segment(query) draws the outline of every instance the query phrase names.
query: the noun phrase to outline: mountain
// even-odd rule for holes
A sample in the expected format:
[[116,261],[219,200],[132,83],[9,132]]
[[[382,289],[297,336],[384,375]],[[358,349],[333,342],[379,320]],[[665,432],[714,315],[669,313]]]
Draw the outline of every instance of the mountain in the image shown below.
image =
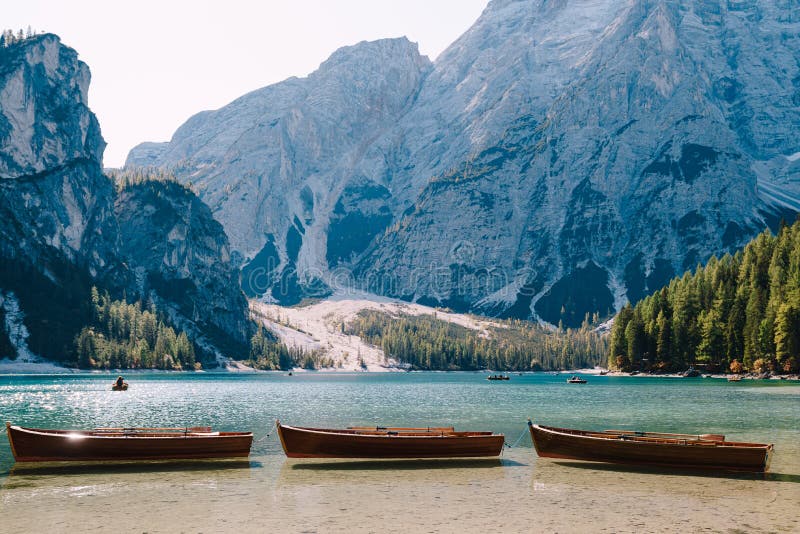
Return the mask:
[[285,303],[355,285],[379,294],[465,311],[579,325],[587,312],[605,316],[667,283],[671,277],[720,252],[733,250],[764,229],[800,211],[800,150],[794,134],[800,125],[800,13],[795,2],[699,2],[588,0],[493,0],[473,26],[431,64],[404,39],[363,43],[339,50],[306,79],[293,79],[253,92],[216,111],[200,113],[185,123],[167,144],[143,143],[130,152],[126,165],[166,167],[195,188],[230,236],[235,264],[241,264],[245,292]]
[[[243,288],[252,295],[271,290],[280,300],[292,302],[320,290],[319,279],[328,272],[328,260],[350,254],[352,247],[362,248],[388,225],[392,216],[383,200],[392,196],[386,186],[367,175],[353,175],[353,162],[359,161],[376,136],[392,127],[413,103],[423,77],[430,69],[430,62],[419,54],[416,46],[405,39],[389,39],[343,48],[334,54],[306,79],[293,78],[243,96],[222,109],[196,115],[180,127],[169,144],[147,143],[131,151],[126,164],[165,167],[193,187],[210,207],[229,237],[238,261],[248,263],[243,272]],[[359,206],[359,217],[348,217],[347,208],[351,203]]]
[[[227,238],[208,210],[193,194],[180,185],[157,182],[122,187],[118,193],[116,184],[102,172],[102,156],[105,146],[96,117],[88,107],[89,70],[74,50],[63,45],[55,34],[43,34],[0,46],[0,301],[3,337],[10,338],[16,350],[71,363],[75,335],[91,319],[90,289],[95,285],[117,295],[152,302],[175,323],[194,334],[195,341],[210,354],[218,343],[245,344],[250,330],[245,299],[237,286],[238,273],[229,263]],[[8,339],[0,343],[8,350]]]

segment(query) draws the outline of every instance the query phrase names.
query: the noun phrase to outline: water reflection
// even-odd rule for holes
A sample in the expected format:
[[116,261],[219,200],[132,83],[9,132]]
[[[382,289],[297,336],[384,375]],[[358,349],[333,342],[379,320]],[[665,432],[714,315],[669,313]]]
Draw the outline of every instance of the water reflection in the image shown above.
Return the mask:
[[79,486],[150,481],[164,481],[170,479],[182,480],[191,482],[213,478],[223,481],[249,478],[251,470],[263,467],[259,461],[233,460],[133,462],[101,462],[94,464],[60,463],[46,463],[31,465],[17,464],[11,468],[0,487],[1,491],[14,490],[23,488],[52,489],[72,486],[79,482]]
[[497,481],[509,475],[512,468],[527,467],[525,463],[506,458],[486,458],[482,459],[379,460],[299,460],[287,459],[282,465],[276,482],[278,486],[302,486],[364,484],[379,486],[408,483],[424,485],[432,481],[443,483],[462,484],[466,481],[479,482]]
[[592,471],[641,474],[657,476],[662,475],[707,478],[718,478],[738,480],[751,480],[758,481],[767,480],[800,483],[800,475],[796,474],[766,472],[768,473],[727,471],[719,471],[653,466],[645,466],[618,464],[610,464],[563,460],[547,462],[562,466]]
[[178,460],[143,462],[99,462],[90,464],[82,463],[62,463],[16,464],[10,469],[9,476],[20,475],[66,475],[111,474],[150,473],[181,471],[185,472],[200,471],[216,471],[220,470],[257,468],[261,466],[260,462],[240,459],[223,460]]

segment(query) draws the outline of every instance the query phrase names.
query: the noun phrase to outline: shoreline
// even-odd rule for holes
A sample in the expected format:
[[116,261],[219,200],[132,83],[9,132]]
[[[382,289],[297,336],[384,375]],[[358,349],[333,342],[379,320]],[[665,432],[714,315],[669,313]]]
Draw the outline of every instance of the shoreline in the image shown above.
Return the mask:
[[[767,375],[752,373],[743,374],[723,373],[708,373],[693,378],[729,379],[733,377],[739,377],[740,380],[761,380],[800,381],[800,374],[773,375],[768,373]],[[609,371],[605,376],[623,377],[664,378],[689,378],[680,373],[636,373],[617,371]],[[730,380],[735,382],[736,380]]]
[[[395,373],[457,373],[518,375],[537,374],[561,376],[572,375],[647,378],[686,378],[680,373],[634,373],[618,371],[609,371],[604,374],[605,369],[598,368],[552,371],[519,371],[484,369],[476,370],[415,370],[398,367],[384,367],[365,370],[331,367],[316,369],[294,368],[283,370],[261,370],[252,368],[234,360],[224,367],[194,371],[187,371],[152,369],[80,369],[60,366],[52,362],[18,362],[4,358],[0,363],[0,376],[72,375],[98,375],[98,376],[154,374],[273,374],[277,375],[298,374],[372,374]],[[738,375],[742,381],[766,380],[800,382],[800,375],[796,374],[766,376],[751,373]],[[694,378],[728,379],[736,375],[713,373]]]

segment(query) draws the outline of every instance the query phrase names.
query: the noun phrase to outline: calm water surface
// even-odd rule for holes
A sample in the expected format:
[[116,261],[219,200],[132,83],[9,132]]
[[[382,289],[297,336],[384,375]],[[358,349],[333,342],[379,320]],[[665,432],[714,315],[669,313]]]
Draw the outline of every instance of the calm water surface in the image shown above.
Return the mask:
[[[565,375],[532,374],[512,375],[510,382],[489,382],[479,373],[294,374],[144,374],[128,374],[128,392],[110,392],[112,375],[0,376],[0,418],[25,426],[87,428],[103,426],[212,426],[219,430],[253,430],[256,439],[249,462],[44,469],[14,468],[8,441],[0,440],[0,531],[9,532],[104,530],[110,521],[120,521],[124,531],[172,532],[257,531],[504,531],[775,531],[800,532],[800,384],[781,381],[727,382],[723,380],[589,376],[587,385],[567,385]],[[580,428],[623,428],[671,432],[724,433],[732,440],[768,441],[777,444],[771,474],[766,477],[680,474],[537,459],[525,430],[528,415],[541,423]],[[502,432],[514,447],[506,450],[501,460],[408,462],[287,461],[272,429],[276,417],[289,424],[336,427],[349,425],[442,426]]]

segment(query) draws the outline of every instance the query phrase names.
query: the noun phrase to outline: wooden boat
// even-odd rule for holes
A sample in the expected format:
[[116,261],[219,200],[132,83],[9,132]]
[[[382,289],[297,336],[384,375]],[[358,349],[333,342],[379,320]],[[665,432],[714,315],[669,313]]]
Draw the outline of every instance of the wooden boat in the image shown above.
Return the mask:
[[510,377],[506,375],[491,375],[487,377],[487,380],[495,381],[498,380],[510,380]]
[[123,377],[119,376],[112,384],[112,388],[111,386],[112,391],[126,391],[128,388],[128,383],[124,381]]
[[439,458],[491,457],[500,455],[504,442],[504,435],[490,432],[458,432],[452,427],[428,427],[416,428],[394,427],[355,427],[344,429],[332,429],[297,427],[283,425],[278,421],[276,426],[285,454],[291,458]]
[[90,430],[61,430],[26,428],[13,425],[7,422],[7,433],[12,452],[18,462],[145,460],[227,458],[248,457],[253,437],[252,432],[213,432],[210,427],[173,428],[101,428]]
[[768,469],[773,449],[773,444],[765,444],[725,441],[725,436],[717,434],[692,435],[618,430],[590,431],[551,427],[535,424],[528,422],[533,443],[539,456],[549,458],[583,460],[588,461],[704,469],[763,472]]
[[730,375],[732,376],[728,376],[727,381],[730,382],[738,382],[742,380],[742,377],[738,375]]
[[587,380],[584,379],[577,376],[573,376],[567,380],[567,383],[574,384],[586,384]]

